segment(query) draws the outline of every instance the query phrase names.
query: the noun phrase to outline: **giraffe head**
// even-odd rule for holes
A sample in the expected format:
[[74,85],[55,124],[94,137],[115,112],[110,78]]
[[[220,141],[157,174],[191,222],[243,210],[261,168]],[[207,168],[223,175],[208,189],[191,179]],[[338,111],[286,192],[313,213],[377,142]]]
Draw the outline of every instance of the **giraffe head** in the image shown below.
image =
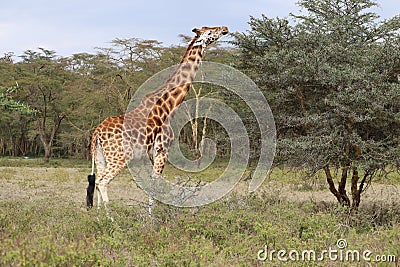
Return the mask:
[[223,26],[219,27],[203,27],[200,29],[194,28],[192,31],[196,34],[195,41],[193,45],[196,46],[201,45],[205,47],[209,45],[219,39],[222,35],[226,35],[229,32],[227,27],[226,26]]

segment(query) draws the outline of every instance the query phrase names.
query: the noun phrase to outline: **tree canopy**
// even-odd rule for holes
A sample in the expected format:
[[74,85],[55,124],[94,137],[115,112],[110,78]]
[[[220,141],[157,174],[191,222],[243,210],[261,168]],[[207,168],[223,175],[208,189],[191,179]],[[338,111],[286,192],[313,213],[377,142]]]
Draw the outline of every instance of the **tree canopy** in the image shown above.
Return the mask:
[[[341,204],[357,208],[366,183],[379,171],[385,171],[399,165],[400,156],[400,86],[399,82],[400,68],[400,16],[378,22],[378,15],[368,10],[377,4],[370,0],[302,0],[298,2],[303,12],[299,15],[291,14],[290,18],[251,18],[249,24],[251,29],[245,33],[237,33],[235,42],[241,51],[239,67],[252,77],[269,98],[278,128],[278,147],[277,162],[288,166],[305,168],[313,173],[323,169],[331,190]],[[352,180],[351,196],[352,203],[345,190],[346,180],[351,174]],[[338,188],[334,187],[333,170],[341,174]]]
[[[15,156],[35,156],[44,155],[47,162],[52,155],[58,157],[79,156],[89,159],[89,148],[91,133],[98,124],[107,117],[124,113],[136,89],[151,76],[165,68],[178,63],[186,48],[181,46],[164,47],[161,43],[155,40],[144,40],[137,38],[122,39],[118,38],[111,41],[109,47],[98,47],[96,54],[80,53],[65,57],[58,56],[55,51],[43,48],[25,51],[18,62],[13,62],[13,53],[7,53],[0,60],[0,107],[2,111],[0,115],[0,154]],[[231,54],[229,50],[216,45],[206,54],[206,59],[213,61],[217,59],[229,62]],[[190,127],[183,133],[188,147],[200,141],[190,137]]]

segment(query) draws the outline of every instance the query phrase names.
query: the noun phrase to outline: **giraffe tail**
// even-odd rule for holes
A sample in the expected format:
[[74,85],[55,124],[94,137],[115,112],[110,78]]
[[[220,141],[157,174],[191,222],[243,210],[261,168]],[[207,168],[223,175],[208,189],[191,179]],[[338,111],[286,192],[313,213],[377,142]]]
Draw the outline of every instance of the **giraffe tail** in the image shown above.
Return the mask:
[[89,184],[87,188],[87,197],[86,195],[87,208],[89,209],[93,207],[93,201],[95,186],[95,174],[93,173],[94,174],[88,175],[88,180]]
[[91,146],[92,162],[92,170],[90,176],[89,174],[87,178],[88,180],[87,195],[86,197],[87,209],[89,209],[93,207],[93,200],[95,187],[95,183],[96,177],[94,171],[95,161],[95,157],[94,148],[97,142],[97,135],[98,134],[94,133]]

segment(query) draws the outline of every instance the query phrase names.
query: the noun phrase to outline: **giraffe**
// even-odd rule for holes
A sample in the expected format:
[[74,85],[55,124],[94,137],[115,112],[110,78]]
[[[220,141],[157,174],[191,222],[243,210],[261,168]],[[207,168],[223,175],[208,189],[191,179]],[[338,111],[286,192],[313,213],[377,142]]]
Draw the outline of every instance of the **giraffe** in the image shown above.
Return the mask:
[[[175,109],[181,104],[189,90],[190,86],[194,79],[206,47],[224,35],[228,33],[228,29],[225,25],[220,27],[203,27],[199,29],[195,28],[191,31],[197,34],[191,41],[179,65],[166,81],[156,90],[144,96],[137,108],[123,115],[109,117],[99,124],[93,133],[91,143],[92,165],[92,173],[88,175],[87,204],[88,209],[93,206],[94,191],[97,190],[98,202],[98,209],[103,203],[107,213],[107,204],[109,200],[107,192],[107,186],[115,177],[131,160],[149,156],[153,166],[151,176],[154,178],[161,177],[167,158],[169,145],[173,138],[173,131],[169,125],[169,121]],[[151,217],[151,210],[154,200],[149,196],[149,214]],[[94,171],[96,165],[97,177]]]

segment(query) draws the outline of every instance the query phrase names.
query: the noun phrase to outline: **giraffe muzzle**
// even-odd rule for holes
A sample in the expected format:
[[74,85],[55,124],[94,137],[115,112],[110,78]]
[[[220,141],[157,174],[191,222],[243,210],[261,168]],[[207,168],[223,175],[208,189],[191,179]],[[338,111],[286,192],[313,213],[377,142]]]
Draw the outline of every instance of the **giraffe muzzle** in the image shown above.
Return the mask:
[[228,34],[229,32],[228,27],[224,26],[220,27],[222,28],[222,30],[221,34],[224,35]]

